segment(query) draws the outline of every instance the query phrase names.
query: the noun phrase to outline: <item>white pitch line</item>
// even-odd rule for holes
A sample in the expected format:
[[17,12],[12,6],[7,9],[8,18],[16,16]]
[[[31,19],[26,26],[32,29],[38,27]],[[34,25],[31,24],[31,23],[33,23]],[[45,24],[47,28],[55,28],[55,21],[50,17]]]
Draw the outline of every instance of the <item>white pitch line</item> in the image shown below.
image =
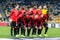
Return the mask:
[[16,39],[4,38],[0,38],[0,40],[60,40],[60,38],[32,38],[34,39],[30,38],[31,39],[27,38],[22,38]]

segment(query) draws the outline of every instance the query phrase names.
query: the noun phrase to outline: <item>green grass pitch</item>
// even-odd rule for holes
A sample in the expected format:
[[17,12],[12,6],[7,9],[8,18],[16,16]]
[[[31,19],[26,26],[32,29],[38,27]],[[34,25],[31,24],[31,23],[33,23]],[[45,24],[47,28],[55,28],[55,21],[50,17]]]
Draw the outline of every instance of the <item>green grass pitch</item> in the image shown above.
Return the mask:
[[[0,27],[0,38],[15,38],[11,36],[10,35],[10,27]],[[48,38],[54,37],[52,38],[56,37],[60,37],[60,28],[49,28],[47,34],[48,34]],[[43,28],[42,35],[44,34],[44,30]],[[27,35],[27,29],[25,34]],[[32,31],[32,30],[31,29],[31,31]],[[30,34],[31,36],[31,33]]]

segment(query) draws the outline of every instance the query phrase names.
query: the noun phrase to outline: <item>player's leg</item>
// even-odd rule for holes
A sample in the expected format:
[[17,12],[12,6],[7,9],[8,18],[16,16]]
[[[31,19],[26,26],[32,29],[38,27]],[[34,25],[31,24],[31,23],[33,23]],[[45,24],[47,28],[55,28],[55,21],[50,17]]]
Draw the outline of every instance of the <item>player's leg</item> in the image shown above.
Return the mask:
[[18,18],[16,26],[17,30],[17,35],[19,35],[19,31],[21,26],[19,19]]
[[26,23],[24,19],[23,21],[24,26],[23,29],[23,35],[25,36],[26,27]]
[[36,36],[37,25],[36,21],[35,22],[34,21],[32,25],[33,29],[32,34],[34,36]]
[[29,20],[27,27],[27,36],[30,36],[31,26],[31,22]]
[[22,26],[21,29],[21,36],[24,37],[25,37],[25,28],[24,30]]
[[47,33],[48,29],[48,24],[46,23],[45,27],[44,25],[45,29],[45,35]]
[[13,27],[11,27],[11,36],[13,36]]
[[17,34],[17,28],[14,28],[14,36],[18,35]]
[[36,35],[36,30],[35,26],[33,26],[33,30],[32,35]]
[[19,33],[20,27],[17,27],[17,33],[19,36]]
[[19,28],[21,28],[21,36],[23,36],[23,23],[24,22],[20,21],[18,23]]
[[19,28],[20,30],[19,22],[18,22],[15,28],[16,32],[16,37],[20,36],[19,35]]
[[21,21],[21,26],[22,24],[21,29],[21,36],[24,37],[25,37],[25,27],[27,27],[23,25],[25,25],[23,21]]
[[11,22],[11,33],[10,31],[12,37],[13,35],[13,22]]
[[45,35],[43,36],[48,36],[47,33],[48,29],[48,25],[47,22],[44,22],[43,26],[45,27],[45,32],[44,33]]
[[14,20],[13,24],[14,30],[14,36],[18,35],[17,34],[16,22]]
[[23,26],[23,36],[25,36],[25,31],[26,31]]
[[19,31],[21,27],[22,26],[20,20],[18,23],[17,32],[18,36],[19,35]]
[[21,36],[24,37],[25,35],[25,28],[24,30],[22,26],[21,29]]
[[30,33],[31,29],[32,28],[28,27],[27,32],[27,36],[30,36]]
[[11,27],[10,33],[12,37],[13,35],[13,29],[12,22],[10,23]]
[[17,33],[19,36],[19,31],[22,26],[21,18],[18,18],[17,21]]
[[24,26],[22,21],[21,23],[21,35],[23,35],[23,30],[24,32],[23,28]]
[[16,36],[16,27],[15,29],[16,25],[16,23],[17,22],[13,21],[11,23],[11,34],[12,36],[14,32],[14,36]]
[[23,27],[21,27],[21,37],[23,34]]
[[41,33],[43,28],[42,26],[42,22],[40,21],[38,21],[38,36],[42,37]]

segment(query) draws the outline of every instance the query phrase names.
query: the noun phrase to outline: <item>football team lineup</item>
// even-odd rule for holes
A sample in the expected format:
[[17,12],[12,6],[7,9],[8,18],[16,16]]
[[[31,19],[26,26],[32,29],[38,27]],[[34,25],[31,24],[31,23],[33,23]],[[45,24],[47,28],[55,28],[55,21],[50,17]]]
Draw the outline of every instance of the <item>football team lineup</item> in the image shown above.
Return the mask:
[[[44,37],[44,28],[41,34],[42,34],[42,38],[59,38],[60,37],[60,31],[59,30],[60,30],[60,28],[49,28],[48,32],[47,33],[48,34],[48,37]],[[13,36],[10,35],[10,29],[11,27],[8,26],[8,27],[0,27],[0,38],[16,38]],[[28,38],[28,36],[22,37],[20,32],[22,31],[20,30],[20,32],[19,32],[19,37],[18,38]],[[31,35],[32,31],[30,32],[31,37],[30,38],[41,38],[41,37],[39,37],[37,36],[35,37]],[[27,32],[24,33],[27,35]],[[37,32],[36,35],[37,35]],[[58,31],[59,31],[59,32]]]
[[[22,37],[25,37],[26,27],[27,29],[27,36],[30,37],[32,34],[34,37],[39,36],[37,37],[42,37],[41,33],[44,26],[45,29],[44,32],[45,30],[44,35],[46,37],[48,37],[47,33],[48,31],[48,21],[50,17],[50,14],[49,13],[46,5],[42,6],[39,6],[37,9],[37,5],[33,5],[33,7],[28,9],[29,10],[25,10],[25,7],[23,5],[20,10],[18,10],[19,8],[19,4],[13,4],[13,7],[11,11],[9,16],[10,20],[11,24],[10,22],[11,29],[10,34],[11,32],[11,36],[18,37],[19,37],[19,32],[21,27],[21,32],[20,32]],[[32,30],[31,35],[30,34],[31,28]],[[36,35],[36,31],[37,33],[39,35]],[[42,26],[43,26],[43,27],[42,28]]]

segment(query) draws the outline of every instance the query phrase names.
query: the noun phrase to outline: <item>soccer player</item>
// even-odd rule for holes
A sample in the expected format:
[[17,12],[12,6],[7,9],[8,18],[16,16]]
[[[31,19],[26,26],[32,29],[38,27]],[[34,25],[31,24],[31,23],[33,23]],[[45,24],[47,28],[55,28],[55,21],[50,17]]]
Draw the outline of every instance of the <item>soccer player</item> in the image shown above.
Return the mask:
[[[34,24],[38,24],[35,22],[35,17],[34,17],[37,12],[37,5],[33,5],[35,6],[33,7],[31,13],[32,11],[32,17],[31,24],[32,26],[31,27],[33,28],[32,33],[33,36],[37,36],[36,35],[37,26]],[[36,14],[36,16],[37,16],[37,15]]]
[[21,29],[21,36],[24,37],[25,37],[25,31],[26,25],[25,21],[25,17],[24,13],[25,15],[25,10],[24,5],[19,11],[18,21],[17,19],[18,23],[18,25]]
[[14,36],[18,35],[17,34],[17,30],[16,32],[17,28],[16,30],[17,22],[17,20],[19,12],[18,11],[19,5],[17,4],[13,4],[13,9],[11,11],[10,15],[11,27],[11,36],[13,36],[13,29],[14,31]]
[[32,8],[31,8],[25,13],[27,14],[26,17],[25,21],[26,21],[27,32],[27,36],[30,36],[31,24],[31,18],[32,20],[31,15],[32,11],[31,13]]
[[44,5],[42,10],[43,18],[43,26],[45,27],[45,31],[44,36],[48,37],[47,36],[49,35],[46,34],[48,30],[48,20],[49,16],[48,12],[47,7],[48,6]]
[[38,36],[41,37],[43,36],[41,36],[42,26],[42,21],[43,23],[42,16],[43,18],[42,13],[42,6],[39,6],[37,10],[38,17],[37,21],[38,31]]

